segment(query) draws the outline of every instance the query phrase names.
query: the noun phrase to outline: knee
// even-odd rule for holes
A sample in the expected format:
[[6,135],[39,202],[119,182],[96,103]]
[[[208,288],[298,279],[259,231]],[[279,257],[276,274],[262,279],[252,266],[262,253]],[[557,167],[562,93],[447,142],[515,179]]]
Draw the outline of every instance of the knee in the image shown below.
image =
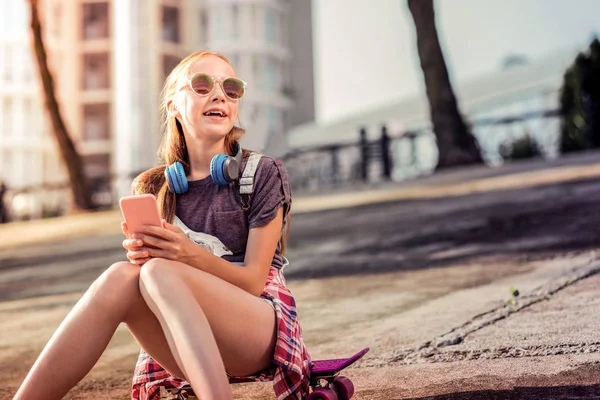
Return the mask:
[[114,301],[128,294],[137,293],[140,270],[139,266],[126,262],[117,262],[109,267],[93,284],[91,288],[95,299],[106,301]]
[[177,273],[176,266],[168,260],[160,258],[153,258],[144,264],[140,269],[139,282],[139,286],[143,296],[155,294],[162,295],[172,290],[177,290],[177,285],[181,285],[181,278]]

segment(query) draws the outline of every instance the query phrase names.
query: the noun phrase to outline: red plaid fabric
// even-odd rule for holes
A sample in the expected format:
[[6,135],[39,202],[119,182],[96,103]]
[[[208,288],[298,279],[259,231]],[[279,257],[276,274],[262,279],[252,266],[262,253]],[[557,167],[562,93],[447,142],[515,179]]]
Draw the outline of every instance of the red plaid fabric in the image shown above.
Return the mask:
[[[277,400],[304,399],[309,395],[309,376],[312,363],[302,338],[302,332],[297,317],[295,301],[286,284],[285,278],[281,269],[275,267],[271,267],[264,290],[261,297],[269,299],[273,304],[276,312],[277,328],[277,338],[273,366],[269,369],[248,377],[237,377],[229,376],[231,383],[241,379],[266,382],[271,380]],[[189,385],[189,383],[174,377],[167,372],[142,349],[134,373],[131,396],[132,400],[159,400],[161,386],[179,388]]]

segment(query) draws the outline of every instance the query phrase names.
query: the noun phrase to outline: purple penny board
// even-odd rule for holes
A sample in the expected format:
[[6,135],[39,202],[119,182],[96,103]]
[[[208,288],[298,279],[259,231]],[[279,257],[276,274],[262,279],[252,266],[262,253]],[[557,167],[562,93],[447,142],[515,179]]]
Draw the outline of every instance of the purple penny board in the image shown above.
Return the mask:
[[330,376],[335,374],[340,371],[349,366],[364,356],[371,348],[366,348],[352,356],[348,358],[339,359],[323,360],[317,360],[313,362],[313,367],[311,370],[311,379],[320,377],[325,376]]
[[[319,360],[314,361],[311,371],[311,380],[331,377],[340,371],[349,366],[364,356],[371,348],[365,348],[351,357],[339,359]],[[255,379],[243,378],[230,378],[229,383],[246,383],[255,382]],[[189,392],[191,387],[186,387]]]

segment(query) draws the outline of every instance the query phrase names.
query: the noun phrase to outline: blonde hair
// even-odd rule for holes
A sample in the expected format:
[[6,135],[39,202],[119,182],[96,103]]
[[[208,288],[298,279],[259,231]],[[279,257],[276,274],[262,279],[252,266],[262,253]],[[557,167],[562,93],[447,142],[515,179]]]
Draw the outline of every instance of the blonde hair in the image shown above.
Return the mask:
[[[228,59],[222,54],[208,51],[194,52],[182,60],[171,72],[167,78],[161,94],[160,108],[162,125],[164,126],[164,134],[158,152],[159,161],[162,165],[148,170],[139,175],[132,184],[132,192],[136,194],[152,193],[157,197],[159,209],[163,218],[170,223],[174,220],[176,209],[175,193],[169,191],[164,174],[167,165],[170,165],[177,161],[183,165],[186,175],[190,170],[190,162],[182,127],[180,123],[175,117],[170,115],[168,103],[173,100],[180,81],[183,76],[187,77],[191,68],[195,62],[204,57],[211,56],[217,57],[223,60],[233,67]],[[233,126],[231,130],[225,137],[225,149],[230,154],[234,155],[236,142],[242,137],[245,132],[241,127]]]

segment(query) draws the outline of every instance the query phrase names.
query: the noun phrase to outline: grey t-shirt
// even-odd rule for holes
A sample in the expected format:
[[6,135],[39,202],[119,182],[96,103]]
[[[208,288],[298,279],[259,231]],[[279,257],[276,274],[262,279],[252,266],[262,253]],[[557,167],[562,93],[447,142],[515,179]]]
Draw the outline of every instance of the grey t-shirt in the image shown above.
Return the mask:
[[[280,206],[284,205],[284,227],[291,207],[291,191],[289,177],[281,161],[262,155],[255,174],[253,193],[249,196],[250,206],[246,212],[243,205],[248,203],[248,195],[241,195],[239,185],[237,181],[225,186],[216,185],[210,176],[201,180],[188,182],[189,190],[185,193],[176,196],[176,218],[174,222],[184,229],[192,240],[199,237],[197,233],[214,236],[220,241],[214,244],[216,254],[231,262],[243,262],[250,229],[265,225],[274,219]],[[271,265],[282,268],[284,261],[281,251],[281,240],[279,242]],[[246,165],[250,152],[244,151],[240,172],[240,177]]]

